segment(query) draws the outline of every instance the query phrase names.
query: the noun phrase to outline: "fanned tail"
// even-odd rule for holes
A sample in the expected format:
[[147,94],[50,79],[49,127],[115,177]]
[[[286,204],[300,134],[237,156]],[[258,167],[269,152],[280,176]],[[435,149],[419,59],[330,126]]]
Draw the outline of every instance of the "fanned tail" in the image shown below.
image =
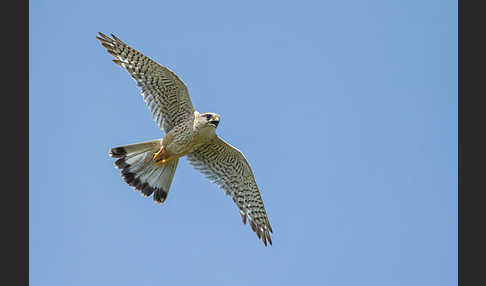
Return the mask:
[[156,164],[152,159],[154,153],[158,151],[160,147],[160,140],[152,140],[152,141],[116,147],[111,149],[109,154],[112,158],[120,158],[115,161],[115,166],[121,170],[121,175],[125,182],[140,192],[146,197],[153,194],[153,198],[156,203],[162,203],[166,200],[178,163],[178,159],[171,160],[165,164],[161,165]]

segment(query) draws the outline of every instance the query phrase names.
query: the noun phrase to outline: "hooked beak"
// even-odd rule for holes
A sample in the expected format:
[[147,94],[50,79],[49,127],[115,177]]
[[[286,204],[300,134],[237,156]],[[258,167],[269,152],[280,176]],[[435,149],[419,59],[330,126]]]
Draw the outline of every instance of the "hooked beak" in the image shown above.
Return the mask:
[[214,116],[212,120],[209,123],[215,127],[217,127],[219,125],[220,117],[218,116]]

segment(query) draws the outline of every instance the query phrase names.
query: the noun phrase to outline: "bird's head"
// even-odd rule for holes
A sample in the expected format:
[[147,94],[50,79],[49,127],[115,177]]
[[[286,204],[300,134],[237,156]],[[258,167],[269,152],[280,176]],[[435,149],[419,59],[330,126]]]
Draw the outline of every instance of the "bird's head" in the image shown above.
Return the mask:
[[208,127],[216,129],[220,121],[220,115],[215,113],[209,112],[206,113],[202,113],[198,115],[198,117],[197,124],[199,128],[204,128]]

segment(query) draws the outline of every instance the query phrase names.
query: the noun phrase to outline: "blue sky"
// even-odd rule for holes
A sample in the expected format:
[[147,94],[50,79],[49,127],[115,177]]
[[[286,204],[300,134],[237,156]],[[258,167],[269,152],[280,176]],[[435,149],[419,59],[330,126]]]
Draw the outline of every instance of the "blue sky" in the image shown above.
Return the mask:
[[[405,285],[457,285],[457,1],[168,1],[37,1],[30,1],[30,285]],[[111,62],[111,57],[95,38],[97,32],[113,33],[133,47],[176,72],[187,84],[194,106],[201,112],[213,111],[222,115],[217,134],[244,152],[252,167],[274,231],[272,247],[266,249],[247,225],[243,225],[233,201],[184,160],[180,161],[167,201],[161,206],[135,192],[123,182],[108,155],[108,148],[162,137],[133,81],[125,71]]]

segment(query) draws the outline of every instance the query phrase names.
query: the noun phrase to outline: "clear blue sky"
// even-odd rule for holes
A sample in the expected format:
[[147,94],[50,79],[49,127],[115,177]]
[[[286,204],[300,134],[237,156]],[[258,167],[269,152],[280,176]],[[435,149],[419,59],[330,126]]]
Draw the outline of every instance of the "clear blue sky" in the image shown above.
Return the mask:
[[[457,284],[457,1],[154,1],[30,1],[30,285],[84,285],[399,285],[448,286]],[[217,133],[244,152],[253,169],[274,230],[273,247],[265,248],[248,226],[243,224],[233,201],[183,159],[178,168],[166,203],[161,206],[133,191],[120,177],[107,153],[110,147],[162,137],[132,79],[112,59],[95,38],[98,31],[115,34],[128,44],[175,71],[188,86],[193,103],[200,112],[217,112],[223,117]]]

